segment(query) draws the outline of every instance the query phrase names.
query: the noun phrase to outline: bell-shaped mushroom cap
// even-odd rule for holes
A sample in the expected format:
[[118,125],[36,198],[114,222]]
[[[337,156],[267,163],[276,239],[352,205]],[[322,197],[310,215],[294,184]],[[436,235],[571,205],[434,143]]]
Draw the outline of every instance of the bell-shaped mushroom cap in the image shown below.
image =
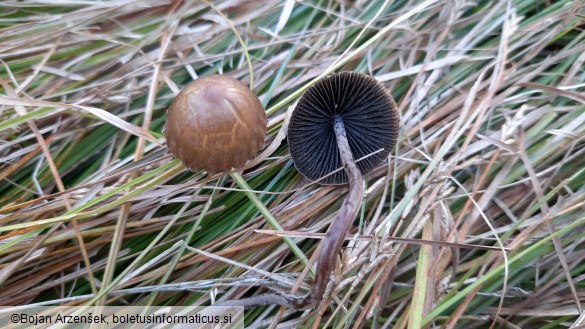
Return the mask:
[[[299,101],[292,115],[288,130],[288,140],[291,156],[297,169],[309,180],[315,181],[343,166],[336,140],[333,121],[338,117],[342,120],[354,161],[362,174],[366,174],[384,162],[395,145],[399,127],[399,118],[395,102],[383,84],[369,76],[354,72],[343,72],[328,76],[309,88]],[[344,184],[349,181],[345,170],[340,170],[318,182],[322,184]]]
[[194,170],[204,169],[210,174],[229,171],[233,168],[240,168],[250,159],[254,157],[264,144],[266,133],[266,114],[261,103],[255,94],[233,77],[218,75],[212,75],[199,78],[190,84],[178,94],[168,110],[168,116],[164,131],[170,151],[188,167]]

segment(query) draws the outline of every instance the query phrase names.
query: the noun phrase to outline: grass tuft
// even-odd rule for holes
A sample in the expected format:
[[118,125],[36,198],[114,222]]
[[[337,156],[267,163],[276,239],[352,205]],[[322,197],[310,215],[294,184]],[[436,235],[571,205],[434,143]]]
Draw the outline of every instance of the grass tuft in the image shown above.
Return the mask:
[[[354,328],[492,328],[498,326],[530,328],[576,328],[584,325],[585,233],[585,59],[584,2],[572,0],[441,1],[435,0],[363,1],[108,1],[2,1],[0,13],[0,305],[208,305],[216,300],[243,298],[274,291],[303,294],[311,289],[318,245],[347,193],[347,186],[323,186],[306,180],[295,170],[284,138],[291,110],[304,91],[331,72],[356,71],[372,75],[389,88],[401,112],[401,132],[396,152],[368,177],[362,210],[344,244],[328,303],[306,313],[276,308],[256,308],[246,311],[247,327]],[[243,172],[213,176],[187,170],[166,151],[163,129],[166,109],[177,92],[195,78],[216,73],[231,75],[251,87],[266,107],[269,125],[265,149]]]

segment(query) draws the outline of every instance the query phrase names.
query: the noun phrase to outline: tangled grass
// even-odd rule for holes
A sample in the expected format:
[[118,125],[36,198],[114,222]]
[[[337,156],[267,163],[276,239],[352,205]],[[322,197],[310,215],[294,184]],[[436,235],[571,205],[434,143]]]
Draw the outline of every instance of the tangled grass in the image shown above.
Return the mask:
[[[276,290],[304,294],[311,288],[314,258],[319,242],[347,193],[347,186],[323,186],[307,181],[293,168],[285,138],[287,119],[296,101],[308,87],[331,72],[349,70],[370,74],[390,88],[401,112],[401,132],[397,148],[386,163],[368,176],[362,208],[340,256],[329,297],[319,307],[303,312],[271,306],[246,310],[246,327],[393,328],[443,327],[448,328],[580,328],[584,326],[585,276],[585,82],[584,1],[574,0],[489,0],[307,1],[108,1],[7,1],[0,3],[0,305],[208,305],[217,300],[236,299]],[[265,150],[239,174],[211,176],[187,170],[167,153],[162,129],[168,104],[180,88],[199,76],[226,73],[251,86],[267,109],[269,130]]]

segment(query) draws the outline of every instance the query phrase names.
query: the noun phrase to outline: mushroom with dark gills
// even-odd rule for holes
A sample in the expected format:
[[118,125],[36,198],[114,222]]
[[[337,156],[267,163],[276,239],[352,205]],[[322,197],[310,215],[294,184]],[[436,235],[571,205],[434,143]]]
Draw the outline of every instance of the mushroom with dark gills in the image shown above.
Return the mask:
[[354,72],[343,72],[326,77],[307,90],[298,103],[292,115],[288,130],[288,142],[291,155],[297,169],[310,180],[329,185],[349,183],[349,192],[336,217],[330,226],[322,243],[318,261],[315,283],[307,302],[312,305],[322,299],[336,260],[336,256],[359,210],[364,190],[363,174],[364,176],[383,163],[395,146],[399,128],[399,117],[394,100],[384,85],[372,77]]
[[315,283],[310,293],[304,296],[287,293],[269,293],[236,300],[228,300],[216,303],[215,306],[241,306],[248,307],[272,304],[276,304],[299,310],[310,308],[323,299],[330,276],[335,265],[336,256],[350,227],[356,216],[364,193],[363,175],[367,174],[383,163],[394,147],[398,133],[398,114],[394,100],[384,86],[373,78],[363,74],[351,72],[344,72],[328,76],[315,84],[302,96],[293,112],[288,129],[288,140],[291,156],[298,170],[310,180],[317,181],[323,184],[350,184],[349,193],[323,239],[318,261]]
[[245,165],[246,161],[254,157],[263,146],[266,134],[266,114],[261,103],[256,95],[249,89],[234,78],[223,75],[211,75],[199,78],[190,84],[177,95],[168,110],[168,116],[164,131],[170,151],[188,167],[193,170],[203,169],[211,174],[229,171],[233,168],[239,168]]

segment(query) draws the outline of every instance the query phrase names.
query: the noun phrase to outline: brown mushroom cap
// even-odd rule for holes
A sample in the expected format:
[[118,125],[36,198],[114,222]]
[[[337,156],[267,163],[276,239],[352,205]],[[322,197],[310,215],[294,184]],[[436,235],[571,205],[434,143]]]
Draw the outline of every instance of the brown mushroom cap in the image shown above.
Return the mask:
[[[395,102],[385,86],[372,77],[357,72],[341,72],[324,78],[308,89],[299,101],[292,115],[288,130],[288,140],[291,156],[299,172],[309,179],[315,181],[331,173],[337,169],[343,167],[333,126],[336,119],[342,120],[353,157],[360,172],[364,175],[383,163],[394,147],[397,138],[399,118]],[[319,181],[322,184],[344,184],[348,182],[346,170],[341,170]],[[382,150],[360,161],[357,160],[380,150]]]
[[212,75],[199,78],[190,84],[177,95],[168,110],[168,116],[164,131],[170,151],[188,167],[194,170],[204,169],[209,173],[226,172],[232,169],[241,167],[250,159],[254,157],[264,144],[266,133],[266,114],[257,96],[245,86],[232,77],[220,75]]

